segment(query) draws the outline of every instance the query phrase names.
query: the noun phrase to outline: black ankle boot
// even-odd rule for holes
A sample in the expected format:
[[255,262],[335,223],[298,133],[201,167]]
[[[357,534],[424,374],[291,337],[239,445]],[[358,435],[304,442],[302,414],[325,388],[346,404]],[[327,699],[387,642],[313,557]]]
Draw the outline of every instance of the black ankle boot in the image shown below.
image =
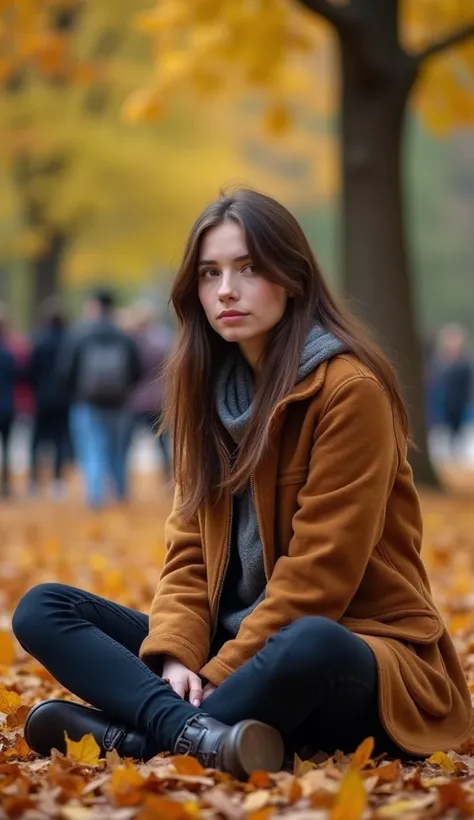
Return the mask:
[[255,770],[274,772],[280,770],[284,759],[284,745],[281,737],[277,730],[270,726],[255,720],[244,720],[231,727],[205,714],[197,714],[187,721],[175,744],[174,754],[189,754],[197,758],[205,768],[213,768],[227,772],[239,779],[245,779]]
[[121,756],[139,759],[149,755],[145,755],[146,737],[135,730],[109,718],[101,711],[63,700],[47,700],[41,702],[32,708],[27,717],[24,728],[25,740],[32,750],[43,756],[49,756],[53,747],[62,753],[66,753],[65,731],[71,740],[78,741],[86,734],[91,733],[100,747],[102,757],[108,751],[116,749]]

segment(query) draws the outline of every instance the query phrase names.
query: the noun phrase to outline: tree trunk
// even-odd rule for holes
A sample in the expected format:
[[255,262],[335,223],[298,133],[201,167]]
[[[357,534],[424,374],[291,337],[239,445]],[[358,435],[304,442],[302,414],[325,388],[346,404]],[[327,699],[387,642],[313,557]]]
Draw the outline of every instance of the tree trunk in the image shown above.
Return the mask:
[[64,233],[56,230],[46,241],[41,253],[32,261],[33,292],[32,305],[33,321],[36,317],[38,308],[41,303],[47,298],[58,293],[60,285],[60,277],[62,257],[66,247],[68,236]]
[[409,92],[416,76],[413,64],[404,60],[404,55],[396,53],[392,62],[385,62],[383,71],[369,72],[352,43],[341,37],[340,42],[342,61],[342,146],[343,182],[343,285],[355,311],[372,328],[377,339],[397,369],[409,409],[413,438],[419,449],[411,451],[411,461],[417,482],[438,487],[438,481],[428,454],[421,351],[417,332],[406,246],[401,185],[400,159],[405,110]]

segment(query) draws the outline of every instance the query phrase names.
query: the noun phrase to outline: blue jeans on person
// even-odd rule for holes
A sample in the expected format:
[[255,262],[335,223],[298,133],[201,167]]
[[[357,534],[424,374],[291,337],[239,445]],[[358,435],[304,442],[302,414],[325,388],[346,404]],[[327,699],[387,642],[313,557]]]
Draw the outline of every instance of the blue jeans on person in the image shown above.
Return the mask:
[[85,479],[87,503],[94,508],[101,508],[106,498],[109,483],[111,484],[118,499],[125,500],[127,493],[127,449],[129,418],[126,410],[122,408],[104,408],[86,403],[77,403],[71,407],[71,431],[76,457]]
[[21,599],[13,616],[13,631],[24,648],[47,668],[56,680],[76,695],[113,718],[134,728],[143,734],[142,756],[146,759],[163,750],[171,750],[186,721],[200,710],[231,726],[248,717],[273,725],[282,734],[289,755],[307,745],[313,750],[352,752],[365,737],[374,736],[377,752],[401,757],[400,751],[385,733],[379,718],[376,660],[368,645],[341,625],[321,617],[301,618],[270,637],[260,651],[231,675],[197,708],[182,699],[153,671],[138,658],[139,647],[148,633],[148,616],[74,587],[55,583],[44,583],[33,588]]

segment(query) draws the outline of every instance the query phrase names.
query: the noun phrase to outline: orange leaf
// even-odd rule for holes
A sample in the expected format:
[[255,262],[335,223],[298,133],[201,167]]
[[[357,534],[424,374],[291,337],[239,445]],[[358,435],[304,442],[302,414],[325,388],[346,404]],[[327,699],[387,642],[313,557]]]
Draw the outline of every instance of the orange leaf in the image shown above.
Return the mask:
[[30,749],[23,736],[19,734],[16,734],[15,741],[15,748],[19,758],[25,759],[30,753]]
[[172,758],[171,760],[177,773],[182,775],[201,776],[205,774],[205,770],[196,758],[188,755],[179,755]]
[[143,786],[145,779],[131,762],[130,763],[125,766],[119,766],[113,771],[111,781],[114,792],[120,791],[124,789],[135,789]]
[[378,767],[374,770],[368,772],[369,775],[376,775],[381,782],[393,782],[399,778],[400,774],[400,764],[398,760],[395,760],[390,763],[386,765]]
[[454,781],[449,783],[443,784],[438,786],[438,793],[441,805],[441,809],[449,808],[453,807],[458,809],[462,812],[469,815],[474,814],[474,801],[469,799],[466,793],[459,783]]
[[11,795],[13,796],[7,796],[2,799],[2,807],[6,815],[10,817],[20,817],[25,813],[27,809],[33,808],[35,804],[31,797],[27,796]]
[[66,757],[84,765],[95,766],[99,764],[100,748],[92,734],[86,734],[78,742],[71,740],[65,731],[66,749]]
[[150,795],[147,799],[145,804],[135,817],[135,820],[157,820],[157,818],[163,818],[163,820],[189,820],[198,816],[196,803],[191,801],[183,803],[164,798],[160,796]]
[[15,662],[16,654],[13,639],[11,632],[0,631],[0,665],[10,666]]
[[269,806],[258,811],[247,814],[246,820],[268,820],[270,817],[275,815],[275,807]]
[[0,712],[9,715],[13,714],[22,706],[22,702],[20,696],[15,692],[0,688]]
[[354,769],[349,769],[343,779],[330,816],[331,820],[360,820],[367,803],[367,796],[362,779],[359,772]]
[[374,737],[368,737],[359,745],[354,754],[350,766],[351,769],[363,769],[369,762],[374,749]]
[[249,778],[249,783],[258,789],[270,788],[274,785],[268,773],[264,771],[258,770],[254,770],[251,774]]

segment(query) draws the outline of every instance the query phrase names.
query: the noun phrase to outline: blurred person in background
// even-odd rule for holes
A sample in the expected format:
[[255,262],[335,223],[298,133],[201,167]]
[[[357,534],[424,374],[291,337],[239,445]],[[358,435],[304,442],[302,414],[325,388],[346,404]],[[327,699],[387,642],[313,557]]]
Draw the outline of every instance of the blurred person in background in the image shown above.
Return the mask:
[[157,436],[157,431],[161,423],[163,392],[161,372],[171,348],[174,333],[164,324],[157,321],[153,304],[146,300],[141,300],[136,304],[132,313],[130,325],[133,337],[139,350],[142,366],[142,376],[132,392],[128,406],[131,412],[130,445],[139,430],[144,429],[148,431],[155,437],[161,458],[166,482],[171,482],[171,463],[169,434],[164,432]]
[[44,302],[40,310],[40,326],[38,332],[34,338],[29,369],[29,380],[32,387],[35,400],[35,407],[31,449],[30,484],[30,494],[34,495],[38,492],[39,466],[39,456],[45,445],[51,447],[54,455],[52,494],[54,498],[62,498],[65,492],[63,477],[68,448],[69,397],[57,373],[60,352],[63,345],[68,324],[65,311],[61,301],[58,297],[52,297]]
[[465,328],[458,324],[450,323],[442,328],[438,336],[435,356],[434,373],[434,379],[437,386],[439,413],[439,421],[448,430],[451,455],[458,455],[461,442],[464,425],[467,421],[470,404],[473,397],[473,363],[469,353],[469,337]]
[[100,509],[105,501],[110,483],[118,500],[126,501],[128,490],[126,459],[126,447],[129,425],[129,416],[127,405],[131,391],[141,375],[141,368],[138,350],[133,340],[117,324],[114,317],[115,301],[113,294],[106,290],[97,290],[87,301],[84,321],[69,333],[62,350],[58,370],[63,386],[71,398],[71,429],[75,454],[85,479],[87,503],[94,509]]
[[0,304],[0,433],[2,461],[0,475],[0,496],[7,499],[11,494],[11,472],[10,449],[12,428],[15,416],[15,389],[18,373],[14,355],[11,349],[8,332],[8,312],[5,305]]

